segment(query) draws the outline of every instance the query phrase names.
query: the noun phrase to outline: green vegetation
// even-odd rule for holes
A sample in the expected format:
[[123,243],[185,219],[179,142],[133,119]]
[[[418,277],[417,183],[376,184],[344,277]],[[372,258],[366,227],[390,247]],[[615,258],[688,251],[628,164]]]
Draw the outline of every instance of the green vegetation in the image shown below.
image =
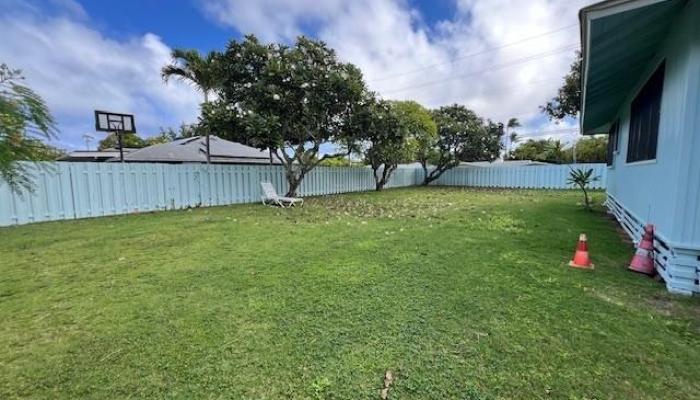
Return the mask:
[[51,139],[55,137],[56,129],[55,121],[42,98],[35,92],[26,86],[19,83],[24,80],[21,70],[12,68],[1,62],[0,67],[0,181],[6,182],[15,192],[23,188],[32,190],[31,174],[26,166],[18,161],[41,161],[60,156],[60,150],[44,143],[41,139]]
[[[124,148],[141,148],[159,144],[169,143],[174,140],[191,137],[203,135],[203,132],[199,132],[197,125],[190,125],[182,123],[177,130],[171,127],[165,128],[161,127],[159,133],[153,136],[143,138],[134,133],[125,133],[122,137]],[[105,138],[100,141],[98,145],[99,150],[119,148],[118,137],[114,134],[108,134]]]
[[562,120],[566,118],[577,118],[581,107],[581,81],[582,55],[580,51],[576,51],[575,59],[571,65],[570,70],[564,78],[564,82],[558,91],[557,95],[540,108],[543,113],[548,116],[550,120]]
[[[592,163],[605,163],[607,158],[608,135],[602,135],[600,136],[587,136],[577,141],[575,150],[577,162]],[[574,149],[572,145],[564,150],[565,152],[565,162],[573,162],[573,155]]]
[[[501,149],[501,138],[504,134],[504,124],[485,121],[473,111],[461,105],[453,104],[433,111],[433,118],[437,127],[437,136],[434,142],[428,141],[421,144],[428,148],[418,152],[418,160],[421,164],[424,174],[423,185],[427,185],[436,180],[446,171],[459,165],[460,161],[492,161],[497,158]],[[434,169],[429,169],[430,165],[434,166]]]
[[584,196],[584,206],[588,211],[592,211],[590,198],[589,193],[590,188],[588,187],[593,183],[601,178],[592,174],[594,173],[593,169],[588,169],[578,168],[576,169],[571,169],[567,182],[572,185],[579,188],[582,192]]
[[[0,247],[0,398],[97,398],[378,399],[386,369],[394,371],[389,399],[485,399],[508,398],[691,399],[700,391],[700,301],[668,295],[661,283],[624,270],[633,250],[599,208],[603,193],[593,192],[594,214],[577,205],[579,192],[483,190],[456,188],[414,188],[308,199],[304,208],[281,210],[256,204],[39,224],[2,229]],[[580,232],[587,232],[595,270],[586,272],[567,267]]]
[[347,156],[346,152],[330,154],[321,154],[321,147],[332,142],[343,143],[356,132],[350,122],[357,109],[362,107],[368,95],[360,70],[353,64],[342,62],[333,50],[323,42],[300,36],[293,45],[277,43],[263,44],[255,36],[249,35],[240,41],[232,40],[220,60],[219,88],[216,102],[205,104],[200,120],[202,129],[217,133],[227,139],[244,143],[262,150],[270,150],[285,170],[285,176],[289,185],[287,196],[295,196],[299,186],[309,172],[326,159]]
[[[142,148],[146,146],[146,141],[135,133],[124,133],[122,136],[122,143],[124,148]],[[98,146],[98,150],[113,149],[119,149],[119,139],[117,135],[113,133],[110,133],[103,139],[99,141]]]
[[[382,189],[399,163],[415,161],[422,163],[426,175],[425,185],[437,179],[446,171],[458,165],[460,161],[493,161],[502,150],[501,139],[505,132],[505,124],[484,119],[462,105],[455,104],[430,111],[413,101],[384,101],[368,88],[359,68],[338,58],[337,53],[324,42],[301,36],[292,44],[264,43],[251,34],[241,40],[232,40],[210,66],[215,82],[211,85],[217,96],[211,103],[205,101],[199,121],[199,129],[214,132],[225,138],[271,152],[284,168],[288,187],[287,196],[295,196],[300,185],[310,171],[332,159],[361,155],[374,172],[376,190]],[[325,153],[321,150],[331,144],[337,146],[333,153]],[[517,120],[511,119],[510,128],[518,127]]]
[[355,121],[353,125],[359,128],[353,139],[358,143],[354,147],[361,152],[365,160],[372,169],[375,182],[375,190],[379,191],[383,189],[400,163],[410,162],[413,158],[413,148],[411,139],[413,126],[422,121],[415,119],[412,115],[405,112],[394,102],[373,99],[365,108],[363,112],[356,113],[353,117]]
[[[202,92],[203,96],[203,101],[205,105],[209,102],[209,97],[211,92],[220,87],[221,83],[221,68],[220,66],[222,54],[216,51],[212,51],[203,56],[198,50],[190,49],[175,49],[171,51],[172,62],[161,69],[161,76],[166,84],[170,78],[174,78],[191,85],[198,91]],[[210,135],[208,130],[200,128],[203,132],[205,136],[207,164],[210,162]]]
[[507,158],[517,160],[530,160],[547,162],[552,163],[570,163],[574,162],[574,150],[576,154],[576,162],[583,163],[602,163],[606,161],[607,155],[607,135],[601,136],[586,137],[577,141],[575,150],[573,145],[565,148],[561,141],[550,139],[538,139],[540,140],[529,139],[507,154]]

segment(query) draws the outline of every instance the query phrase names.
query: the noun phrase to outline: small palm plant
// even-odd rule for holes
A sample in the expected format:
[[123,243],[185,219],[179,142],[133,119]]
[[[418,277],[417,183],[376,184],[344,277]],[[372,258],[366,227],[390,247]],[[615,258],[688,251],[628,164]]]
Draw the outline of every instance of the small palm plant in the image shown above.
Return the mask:
[[589,211],[591,211],[591,203],[588,194],[587,188],[592,182],[596,181],[601,177],[597,176],[593,176],[593,169],[589,169],[585,170],[581,168],[577,168],[576,170],[572,169],[569,176],[567,180],[568,183],[579,187],[583,191],[584,197],[584,202],[585,208]]

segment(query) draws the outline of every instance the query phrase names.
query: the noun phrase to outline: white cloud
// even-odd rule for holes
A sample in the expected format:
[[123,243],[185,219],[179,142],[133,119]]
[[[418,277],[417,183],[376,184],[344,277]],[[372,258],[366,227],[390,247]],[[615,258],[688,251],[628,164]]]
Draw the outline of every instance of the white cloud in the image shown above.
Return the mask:
[[522,143],[529,139],[536,139],[534,140],[546,139],[559,140],[566,147],[571,145],[582,137],[578,133],[579,126],[577,121],[572,119],[567,119],[560,122],[554,122],[548,121],[539,126],[535,131],[522,131],[520,143]]
[[82,5],[75,0],[50,0],[50,2],[57,6],[61,10],[65,12],[69,15],[75,18],[83,20],[88,20],[88,15]]
[[304,26],[311,24],[327,24],[333,22],[337,16],[344,14],[345,2],[341,0],[285,0],[231,1],[223,0],[211,1],[203,0],[202,4],[205,11],[210,17],[224,25],[232,26],[244,33],[254,33],[264,40],[275,41],[288,41],[301,34]]
[[289,41],[310,26],[317,32],[316,36],[335,48],[343,59],[354,63],[362,69],[371,88],[388,98],[413,99],[431,107],[460,102],[489,118],[506,120],[513,115],[525,123],[524,131],[536,131],[543,123],[537,108],[555,94],[563,76],[568,70],[579,42],[577,10],[592,0],[459,0],[456,15],[427,27],[417,10],[401,0],[359,0],[347,2],[333,1],[323,2],[280,0],[251,1],[243,0],[202,0],[207,14],[243,33],[253,33],[264,39]]
[[[512,116],[521,118],[523,133],[550,129],[536,108],[555,93],[573,58],[573,45],[578,45],[577,10],[592,0],[456,0],[456,14],[428,26],[420,11],[404,0],[258,0],[200,0],[203,11],[215,21],[244,33],[254,33],[265,40],[292,41],[296,35],[306,32],[329,43],[343,59],[354,63],[362,69],[370,87],[387,98],[414,99],[430,107],[462,102],[486,117],[503,121]],[[158,71],[169,59],[170,48],[156,35],[149,34],[120,41],[110,39],[91,27],[89,18],[76,0],[51,0],[54,7],[60,9],[50,18],[42,16],[42,8],[31,2],[8,0],[12,6],[0,19],[0,61],[24,70],[28,84],[43,96],[61,123],[61,143],[77,146],[83,133],[92,131],[92,111],[96,108],[135,113],[140,132],[154,134],[159,126],[170,126],[196,119],[200,96],[187,86],[174,82],[164,85]]]
[[[0,48],[0,59],[12,67],[22,69],[27,83],[44,98],[59,122],[59,143],[67,147],[79,146],[83,133],[94,131],[92,124],[92,114],[94,109],[104,109],[117,112],[134,113],[141,133],[146,136],[155,134],[159,126],[176,125],[183,121],[192,121],[196,119],[200,96],[187,86],[175,82],[165,85],[160,78],[160,68],[169,61],[170,48],[156,35],[148,34],[122,42],[109,39],[84,23],[68,17],[44,18],[31,13],[0,16],[0,35],[3,39]],[[81,8],[71,7],[71,14],[80,13]],[[60,1],[65,6],[71,6],[72,1]]]

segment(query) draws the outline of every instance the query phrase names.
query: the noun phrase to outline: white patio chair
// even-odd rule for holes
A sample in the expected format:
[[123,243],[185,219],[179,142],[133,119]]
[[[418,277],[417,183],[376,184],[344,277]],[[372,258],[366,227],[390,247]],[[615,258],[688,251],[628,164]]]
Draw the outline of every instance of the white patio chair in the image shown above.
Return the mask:
[[277,205],[283,208],[294,206],[298,204],[302,207],[304,202],[303,198],[299,198],[287,197],[279,196],[273,186],[270,182],[261,182],[261,186],[263,194],[261,197],[263,205]]

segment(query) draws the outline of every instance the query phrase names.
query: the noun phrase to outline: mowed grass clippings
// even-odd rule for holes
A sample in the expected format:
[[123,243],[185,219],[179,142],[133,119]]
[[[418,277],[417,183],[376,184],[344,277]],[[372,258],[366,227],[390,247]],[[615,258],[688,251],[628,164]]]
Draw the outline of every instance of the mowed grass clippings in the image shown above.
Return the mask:
[[[627,399],[696,398],[700,392],[700,301],[667,294],[663,284],[625,270],[633,249],[623,241],[614,224],[600,209],[604,194],[593,194],[598,207],[594,213],[583,211],[579,192],[486,190],[455,188],[413,188],[307,199],[304,208],[278,209],[255,204],[47,223],[0,229],[0,398],[93,398],[378,399],[387,369],[392,371],[389,399],[499,399],[504,398]],[[581,232],[587,233],[595,271],[581,271],[567,267]]]

